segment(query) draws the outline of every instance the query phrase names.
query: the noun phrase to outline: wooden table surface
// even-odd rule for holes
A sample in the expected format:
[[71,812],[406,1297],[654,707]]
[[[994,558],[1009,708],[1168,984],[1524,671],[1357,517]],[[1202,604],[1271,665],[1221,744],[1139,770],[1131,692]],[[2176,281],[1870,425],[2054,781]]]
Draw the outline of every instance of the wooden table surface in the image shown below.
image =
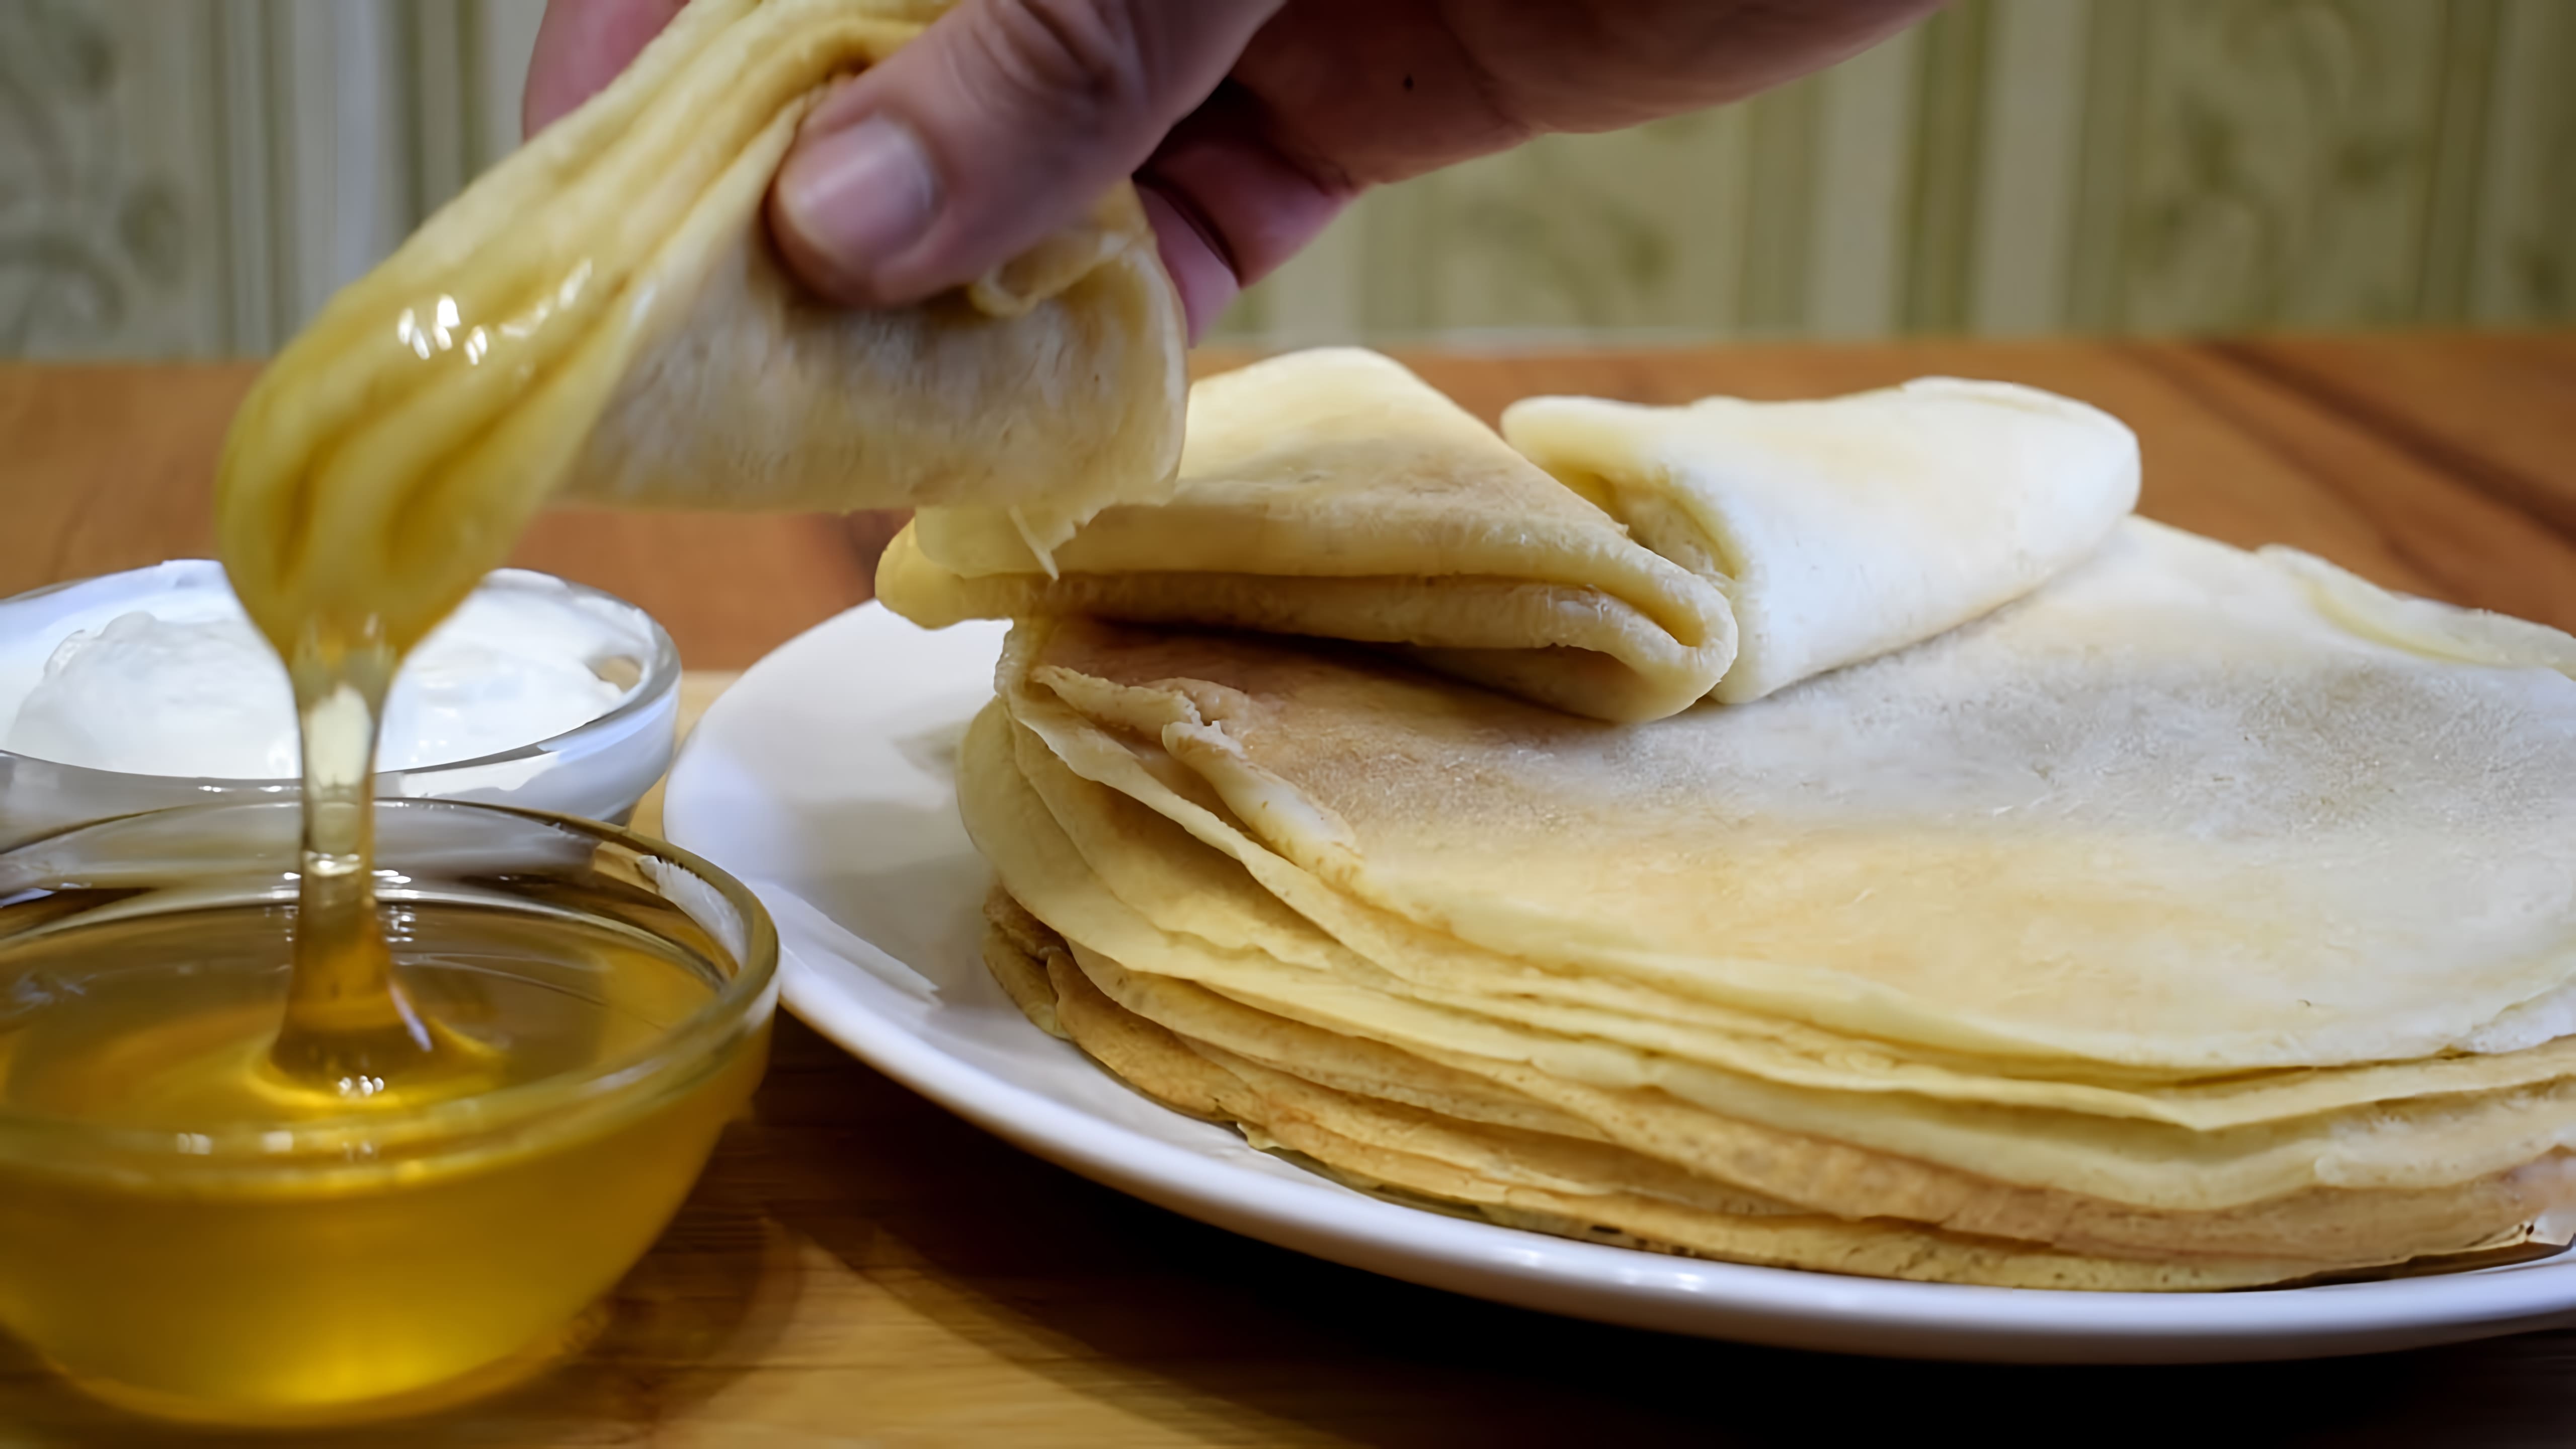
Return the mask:
[[[423,1423],[347,1436],[366,1445],[1467,1444],[1903,1442],[1943,1427],[1994,1439],[2516,1444],[2576,1443],[2576,1331],[2361,1360],[2183,1369],[2018,1369],[1844,1359],[1676,1339],[1545,1317],[1415,1288],[1236,1238],[1103,1190],[1003,1145],[784,1022],[771,1076],[671,1232],[618,1291],[610,1328],[584,1355],[511,1394]],[[1972,343],[1406,358],[1488,418],[1516,397],[1550,390],[1672,402],[1719,391],[1766,398],[1827,395],[1932,373],[2013,379],[2084,398],[2122,416],[2143,438],[2146,513],[2238,543],[2290,542],[2389,585],[2576,628],[2576,333],[2134,344]],[[0,368],[0,593],[206,550],[211,464],[248,367]],[[864,598],[887,517],[719,519],[559,514],[540,523],[517,560],[622,593],[662,617],[698,670],[736,670],[798,630]],[[0,1345],[0,1444],[130,1443],[143,1432],[67,1396],[21,1355]]]

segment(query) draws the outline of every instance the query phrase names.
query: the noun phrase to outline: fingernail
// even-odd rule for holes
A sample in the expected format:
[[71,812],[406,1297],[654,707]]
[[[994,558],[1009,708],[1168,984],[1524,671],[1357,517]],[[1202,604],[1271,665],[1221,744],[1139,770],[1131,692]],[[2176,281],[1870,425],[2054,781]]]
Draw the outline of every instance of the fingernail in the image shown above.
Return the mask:
[[859,275],[904,249],[926,232],[935,213],[938,187],[926,150],[908,126],[880,115],[803,146],[788,164],[777,188],[783,218],[815,250]]

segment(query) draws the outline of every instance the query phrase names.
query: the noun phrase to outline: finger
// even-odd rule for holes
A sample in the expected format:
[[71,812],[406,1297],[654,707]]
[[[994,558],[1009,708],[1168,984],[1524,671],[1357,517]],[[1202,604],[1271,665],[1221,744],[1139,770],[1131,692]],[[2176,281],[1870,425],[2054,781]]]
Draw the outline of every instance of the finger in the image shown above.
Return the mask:
[[616,77],[685,4],[685,0],[549,0],[534,45],[522,105],[523,136],[531,136],[578,106]]
[[1135,178],[1157,231],[1163,262],[1181,296],[1194,342],[1244,287],[1261,279],[1319,234],[1354,196],[1354,187],[1292,157],[1275,142],[1258,103],[1230,83],[1177,127]]
[[1206,98],[1280,0],[967,0],[890,59],[849,82],[817,108],[773,188],[769,216],[781,251],[806,283],[830,298],[861,305],[903,304],[972,279],[1082,216],[1103,192],[1148,159],[1171,126]]
[[1160,259],[1182,302],[1188,342],[1196,346],[1212,323],[1238,295],[1243,285],[1205,227],[1167,194],[1147,187],[1140,179],[1140,200],[1156,236]]

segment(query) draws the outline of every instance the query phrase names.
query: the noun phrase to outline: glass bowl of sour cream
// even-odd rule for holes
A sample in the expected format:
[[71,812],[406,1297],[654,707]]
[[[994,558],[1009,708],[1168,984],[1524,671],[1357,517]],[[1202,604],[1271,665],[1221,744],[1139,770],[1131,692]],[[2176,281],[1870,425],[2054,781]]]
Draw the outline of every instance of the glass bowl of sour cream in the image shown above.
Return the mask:
[[[85,821],[225,798],[295,797],[299,762],[295,715],[284,667],[248,622],[216,562],[184,559],[0,599],[0,848]],[[389,699],[378,754],[378,796],[478,800],[622,824],[669,764],[675,744],[680,666],[673,641],[645,611],[603,592],[540,573],[499,569],[407,658]]]

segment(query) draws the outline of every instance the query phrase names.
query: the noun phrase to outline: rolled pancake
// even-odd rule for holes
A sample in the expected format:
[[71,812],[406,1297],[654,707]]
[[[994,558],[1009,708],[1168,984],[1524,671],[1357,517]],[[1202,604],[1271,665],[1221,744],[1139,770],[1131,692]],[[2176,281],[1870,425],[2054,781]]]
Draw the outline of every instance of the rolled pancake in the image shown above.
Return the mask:
[[1434,666],[1592,717],[1632,721],[1669,715],[1705,695],[1734,656],[1733,620],[1715,587],[1631,540],[1620,523],[1519,456],[1490,429],[1390,359],[1354,348],[1297,353],[1205,380],[1191,390],[1178,480],[1168,503],[1108,508],[1045,558],[989,512],[927,509],[892,543],[878,569],[877,595],[891,609],[930,628],[975,618],[1083,613],[1135,622],[1192,623],[1418,647]]
[[[1321,1085],[1174,1030],[1112,998],[1085,971],[1101,970],[998,892],[985,942],[986,961],[1024,1003],[1041,999],[1046,1021],[1126,1081],[1180,1111],[1239,1125],[1257,1147],[1287,1149],[1357,1186],[1421,1196],[1513,1226],[1608,1243],[1750,1263],[1894,1278],[2055,1289],[2169,1291],[2273,1284],[2406,1259],[2340,1260],[2310,1237],[2304,1255],[2270,1260],[2215,1252],[2148,1258],[2087,1254],[1883,1217],[1840,1218],[1730,1189],[1610,1145],[1549,1133],[1447,1118],[1434,1111]],[[2501,1256],[2551,1250],[2545,1237],[2517,1224],[2457,1247],[2456,1253]]]
[[[885,555],[877,590],[891,608],[933,628],[964,618],[1080,614],[1132,622],[1232,627],[1404,646],[1430,667],[1584,716],[1626,723],[1664,717],[1709,694],[1731,702],[1928,637],[2021,594],[2087,554],[2136,501],[2136,442],[2118,422],[2080,403],[2009,385],[1939,380],[1824,402],[1767,405],[1717,398],[1684,410],[1541,398],[1512,409],[1565,486],[1550,489],[1530,462],[1397,364],[1370,352],[1336,349],[1293,354],[1201,382],[1193,391],[1180,480],[1168,505],[1107,510],[1047,562],[991,521],[930,510]],[[1762,632],[1758,650],[1740,651],[1738,625]]]
[[298,617],[375,612],[397,649],[417,638],[503,557],[533,511],[551,496],[632,506],[835,510],[940,503],[990,507],[1044,546],[1108,502],[1162,496],[1177,456],[1185,379],[1180,311],[1137,200],[1122,184],[1087,221],[958,293],[918,307],[859,312],[810,300],[785,276],[766,239],[762,200],[803,116],[831,80],[883,60],[946,6],[931,0],[696,0],[606,89],[471,184],[374,271],[341,292],[265,372],[233,424],[218,485],[221,550],[245,606],[274,636]]
[[1798,681],[1932,637],[2022,595],[2090,553],[2137,501],[2140,467],[2134,435],[2114,418],[2074,400],[2007,383],[1931,378],[1832,400],[1761,403],[1716,396],[1682,407],[1650,407],[1591,398],[1530,397],[1505,410],[1502,431],[1516,449],[1630,524],[1644,543],[1724,585],[1739,631],[1739,655],[1713,693],[1723,703],[1752,701]]
[[1367,906],[1498,954],[1881,1041],[1988,1058],[2066,1059],[2201,1075],[2519,1050],[2568,1035],[2576,946],[2576,681],[2552,669],[2401,648],[2340,622],[2369,586],[2350,579],[2336,608],[2321,607],[2312,572],[2135,521],[2099,555],[2022,602],[1925,645],[1744,705],[1615,730],[1500,701],[1364,657],[1261,641],[1041,620],[1018,630],[1000,681],[1014,711],[1075,771],[1119,788],[1250,867],[1248,841]]

